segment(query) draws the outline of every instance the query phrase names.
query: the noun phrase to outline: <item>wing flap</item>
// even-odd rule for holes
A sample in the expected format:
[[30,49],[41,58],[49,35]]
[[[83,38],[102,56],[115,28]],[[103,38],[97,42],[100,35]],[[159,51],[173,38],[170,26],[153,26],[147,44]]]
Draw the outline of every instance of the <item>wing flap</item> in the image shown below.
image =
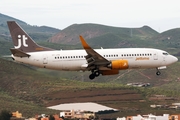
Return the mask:
[[17,49],[11,48],[10,50],[13,55],[19,57],[30,57],[30,55]]

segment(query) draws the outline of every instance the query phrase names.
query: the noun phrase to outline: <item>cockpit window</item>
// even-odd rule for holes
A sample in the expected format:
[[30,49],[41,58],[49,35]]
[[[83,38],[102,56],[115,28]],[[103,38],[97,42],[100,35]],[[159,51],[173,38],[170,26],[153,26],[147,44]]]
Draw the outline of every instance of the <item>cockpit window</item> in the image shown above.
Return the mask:
[[164,52],[163,55],[169,55],[169,54]]

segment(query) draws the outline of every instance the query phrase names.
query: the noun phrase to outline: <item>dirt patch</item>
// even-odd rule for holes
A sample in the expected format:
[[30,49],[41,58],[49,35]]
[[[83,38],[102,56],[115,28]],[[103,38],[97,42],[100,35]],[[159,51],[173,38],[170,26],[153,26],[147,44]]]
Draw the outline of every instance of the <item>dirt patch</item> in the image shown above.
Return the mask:
[[58,92],[45,95],[47,97],[44,99],[49,101],[46,104],[46,106],[50,106],[60,104],[67,103],[84,102],[95,102],[99,103],[100,102],[117,101],[134,101],[141,100],[142,98],[141,94],[138,93],[134,90],[123,90],[101,89],[93,89],[89,90],[82,90],[64,91],[60,91]]

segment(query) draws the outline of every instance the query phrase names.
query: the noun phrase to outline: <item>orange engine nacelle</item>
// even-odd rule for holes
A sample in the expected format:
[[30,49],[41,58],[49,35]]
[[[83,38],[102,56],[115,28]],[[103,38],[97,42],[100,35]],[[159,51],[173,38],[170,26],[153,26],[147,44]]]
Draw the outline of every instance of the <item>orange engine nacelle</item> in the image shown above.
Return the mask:
[[111,66],[110,66],[112,70],[121,70],[128,69],[129,65],[128,67],[128,61],[126,60],[115,60],[111,62]]

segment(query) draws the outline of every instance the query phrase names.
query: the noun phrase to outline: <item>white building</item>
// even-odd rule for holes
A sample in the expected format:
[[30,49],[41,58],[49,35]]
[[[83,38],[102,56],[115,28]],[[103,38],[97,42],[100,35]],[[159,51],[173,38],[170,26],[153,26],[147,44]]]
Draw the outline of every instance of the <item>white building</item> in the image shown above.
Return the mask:
[[70,110],[72,111],[68,111],[60,112],[60,117],[68,118],[72,119],[73,118],[77,118],[82,119],[80,118],[84,119],[95,118],[95,113],[91,112],[79,111]]
[[119,117],[115,120],[126,120],[126,118],[125,117],[119,118]]
[[144,120],[169,120],[169,114],[163,114],[163,116],[157,116],[150,114],[148,115],[143,115]]
[[140,115],[136,115],[138,116],[129,116],[128,115],[127,120],[144,120],[142,116]]
[[[146,115],[142,115],[144,116],[139,115],[135,116],[128,116],[126,120],[169,120],[169,114],[163,114],[163,116],[157,116],[150,114]],[[123,120],[123,119],[122,118],[122,120]]]

